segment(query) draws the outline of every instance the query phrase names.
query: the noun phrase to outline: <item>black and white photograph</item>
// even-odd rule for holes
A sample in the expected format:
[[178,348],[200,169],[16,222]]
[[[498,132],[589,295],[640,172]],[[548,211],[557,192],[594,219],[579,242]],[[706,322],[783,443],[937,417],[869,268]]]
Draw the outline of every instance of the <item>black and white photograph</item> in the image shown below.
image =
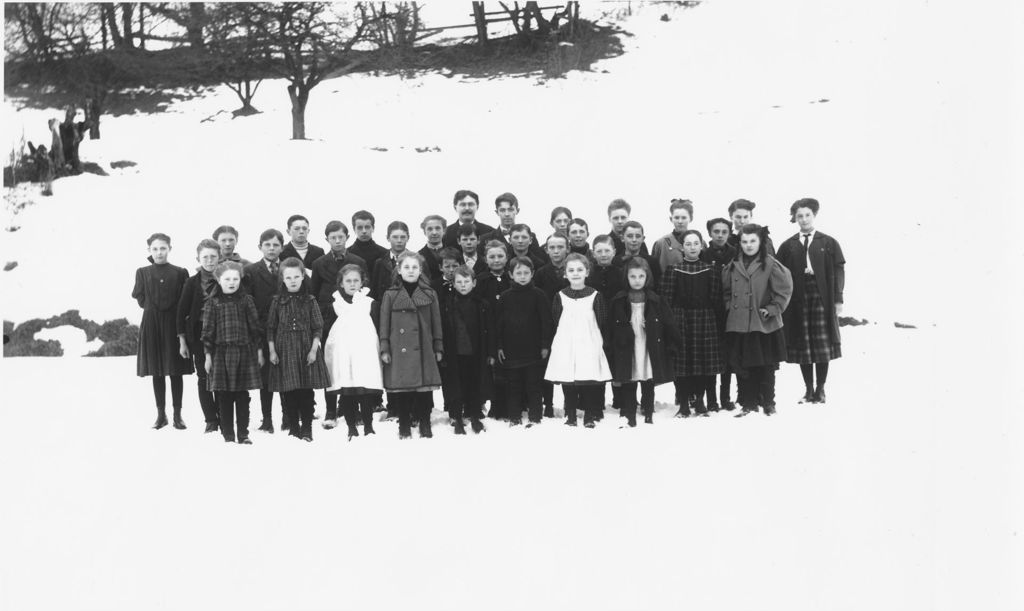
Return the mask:
[[3,205],[0,286],[4,341],[0,370],[0,610],[144,610],[525,609],[901,610],[1024,610],[1024,394],[1015,384],[1024,368],[1024,240],[1024,8],[1010,2],[780,0],[388,1],[379,2],[4,2]]

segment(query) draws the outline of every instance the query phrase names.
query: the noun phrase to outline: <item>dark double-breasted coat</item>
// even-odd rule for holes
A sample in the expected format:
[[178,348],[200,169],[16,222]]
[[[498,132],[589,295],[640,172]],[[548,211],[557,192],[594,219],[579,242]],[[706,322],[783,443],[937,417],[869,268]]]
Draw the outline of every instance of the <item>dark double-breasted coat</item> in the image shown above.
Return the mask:
[[455,364],[457,357],[457,327],[459,315],[457,304],[459,300],[469,300],[477,309],[477,327],[470,332],[475,332],[479,353],[474,355],[480,403],[491,400],[494,391],[493,374],[487,359],[495,353],[494,343],[496,338],[493,311],[489,303],[478,295],[473,294],[462,296],[451,290],[447,295],[440,297],[444,351],[445,358],[442,362],[440,371],[444,385],[445,403],[463,400],[461,393],[463,372]]
[[392,392],[431,390],[441,387],[441,380],[435,353],[443,353],[444,343],[440,307],[436,293],[422,282],[410,295],[403,285],[394,286],[384,291],[381,303],[379,336],[381,354],[389,353],[391,362],[383,365],[383,380],[385,389]]
[[[809,245],[809,255],[816,285],[825,310],[830,338],[832,344],[840,344],[840,328],[835,306],[842,303],[845,284],[845,259],[839,243],[829,235],[816,231]],[[804,290],[806,260],[800,232],[788,239],[780,246],[777,258],[791,273],[793,284],[792,296],[788,307],[783,313],[787,344],[796,348],[803,348],[804,336],[803,328],[806,321],[804,309]]]
[[[654,384],[670,383],[674,378],[674,371],[670,354],[681,349],[683,340],[673,320],[672,312],[662,298],[649,289],[645,289],[644,327],[646,335],[646,346],[651,362]],[[631,322],[632,312],[628,291],[621,291],[611,301],[609,314],[610,322],[610,336],[608,356],[613,378],[617,382],[630,382],[633,374],[633,358],[635,337]]]

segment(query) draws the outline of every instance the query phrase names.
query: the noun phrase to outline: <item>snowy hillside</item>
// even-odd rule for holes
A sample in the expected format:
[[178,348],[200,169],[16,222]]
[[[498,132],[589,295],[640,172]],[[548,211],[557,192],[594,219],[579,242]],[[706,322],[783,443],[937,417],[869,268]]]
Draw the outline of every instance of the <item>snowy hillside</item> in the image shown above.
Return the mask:
[[[777,418],[675,420],[662,404],[654,426],[622,431],[613,416],[592,432],[551,421],[526,432],[495,424],[481,437],[454,438],[435,411],[436,439],[399,442],[392,424],[381,424],[377,437],[345,443],[342,431],[315,429],[313,445],[259,434],[248,449],[203,436],[193,377],[186,378],[185,431],[153,431],[150,382],[135,377],[133,358],[0,359],[3,395],[0,484],[0,609],[394,608],[461,609],[1020,609],[1022,493],[1021,410],[1013,382],[1024,364],[1019,348],[1022,244],[1009,230],[1020,218],[1022,16],[1018,7],[921,0],[880,4],[798,1],[711,0],[690,11],[639,2],[623,22],[625,54],[559,80],[352,76],[325,82],[313,91],[307,114],[308,141],[290,141],[289,104],[282,82],[265,82],[254,103],[264,114],[231,121],[238,100],[226,87],[158,113],[104,118],[102,140],[82,143],[82,158],[98,162],[135,161],[133,168],[58,180],[54,194],[3,220],[20,228],[0,233],[0,263],[19,262],[0,276],[0,315],[14,323],[76,309],[89,319],[142,318],[130,295],[135,268],[145,264],[147,235],[162,230],[175,240],[170,262],[193,269],[195,244],[222,223],[239,228],[241,256],[255,258],[258,233],[303,212],[316,228],[366,207],[378,216],[378,242],[391,219],[417,224],[427,212],[452,217],[451,194],[464,187],[482,194],[481,220],[493,223],[493,196],[508,190],[520,197],[521,219],[546,236],[549,209],[564,204],[603,232],[605,205],[616,196],[630,201],[650,240],[668,231],[668,199],[683,196],[695,201],[697,229],[741,196],[758,202],[755,221],[769,225],[777,242],[796,231],[786,213],[793,200],[810,195],[823,203],[817,227],[840,240],[848,261],[845,314],[878,323],[844,330],[844,357],[831,369],[828,406],[798,406],[799,370],[785,365],[779,375]],[[47,112],[6,102],[3,141],[44,139]],[[85,336],[65,330],[39,333],[85,352]]]

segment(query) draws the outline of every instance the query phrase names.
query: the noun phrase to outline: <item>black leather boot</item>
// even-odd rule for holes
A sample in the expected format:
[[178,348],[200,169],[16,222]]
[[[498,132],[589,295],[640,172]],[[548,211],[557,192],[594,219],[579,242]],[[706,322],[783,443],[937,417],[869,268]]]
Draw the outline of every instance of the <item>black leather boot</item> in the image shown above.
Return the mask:
[[168,425],[168,421],[164,407],[157,407],[158,415],[157,419],[154,424],[152,428],[156,429],[160,429]]
[[187,428],[181,416],[181,406],[174,406],[173,409],[173,424],[174,428],[179,430],[183,430]]

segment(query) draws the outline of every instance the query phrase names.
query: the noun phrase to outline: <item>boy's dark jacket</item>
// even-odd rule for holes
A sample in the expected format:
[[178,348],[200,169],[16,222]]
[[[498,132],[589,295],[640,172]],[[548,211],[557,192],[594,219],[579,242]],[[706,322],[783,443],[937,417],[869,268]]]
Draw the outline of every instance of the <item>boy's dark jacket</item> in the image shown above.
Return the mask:
[[504,354],[504,366],[510,368],[526,365],[541,361],[541,350],[550,350],[554,329],[551,307],[546,295],[542,290],[530,283],[524,286],[516,284],[502,293],[497,303],[495,319],[496,332],[495,353],[500,348]]
[[478,368],[480,400],[485,402],[493,397],[493,375],[487,358],[496,352],[494,345],[495,338],[493,313],[486,301],[474,294],[463,297],[454,291],[438,294],[440,305],[443,334],[443,359],[439,364],[443,383],[454,388],[462,388],[458,368],[454,366],[454,361],[457,357],[457,343],[456,324],[458,313],[456,302],[460,299],[467,299],[476,304],[479,324],[477,329],[480,354],[474,356],[475,364]]
[[[672,314],[665,302],[650,289],[646,289],[644,314],[645,320],[646,343],[651,362],[653,378],[655,385],[673,381],[672,361],[670,353],[681,349],[683,341],[679,330],[674,324]],[[612,299],[609,311],[609,340],[606,350],[614,382],[630,382],[632,377],[634,342],[634,335],[631,323],[631,308],[628,291],[621,291]]]

